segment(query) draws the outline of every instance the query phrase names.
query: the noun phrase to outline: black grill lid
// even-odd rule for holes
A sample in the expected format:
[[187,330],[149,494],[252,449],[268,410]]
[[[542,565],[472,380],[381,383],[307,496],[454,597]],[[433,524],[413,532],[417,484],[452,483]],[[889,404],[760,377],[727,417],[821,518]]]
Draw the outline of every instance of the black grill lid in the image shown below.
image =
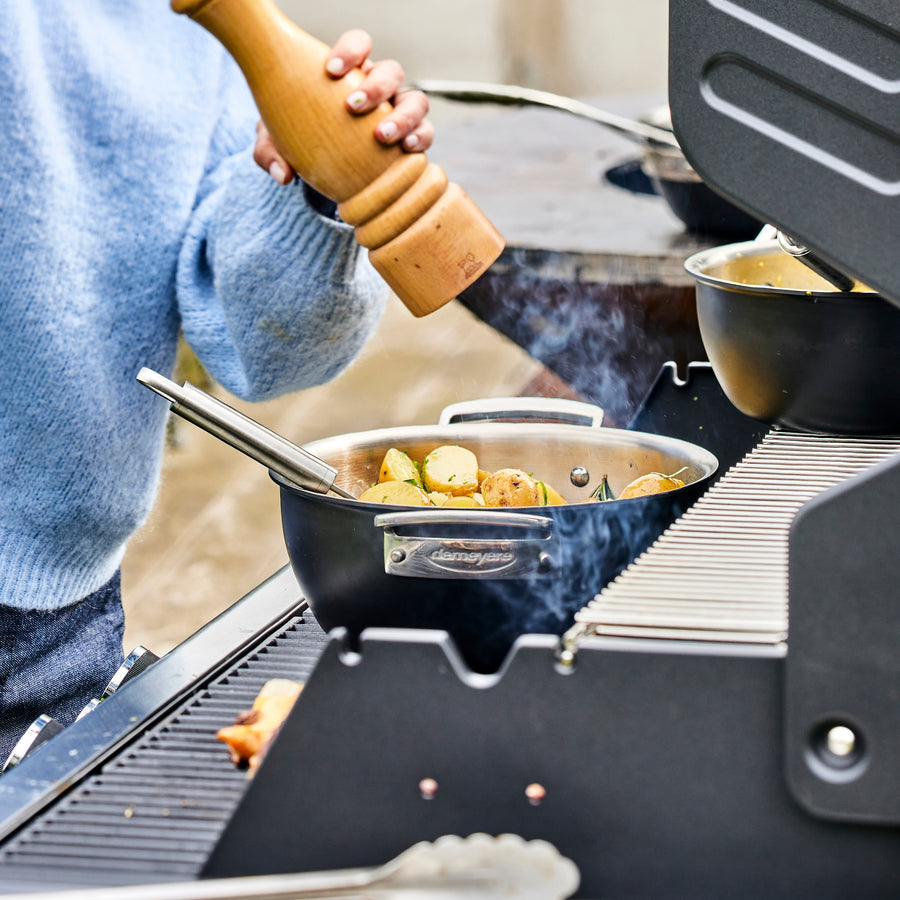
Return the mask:
[[669,96],[675,132],[691,164],[710,185],[750,213],[782,229],[842,271],[857,278],[900,306],[900,270],[896,265],[896,248],[900,227],[900,6],[895,0],[672,0],[670,7]]

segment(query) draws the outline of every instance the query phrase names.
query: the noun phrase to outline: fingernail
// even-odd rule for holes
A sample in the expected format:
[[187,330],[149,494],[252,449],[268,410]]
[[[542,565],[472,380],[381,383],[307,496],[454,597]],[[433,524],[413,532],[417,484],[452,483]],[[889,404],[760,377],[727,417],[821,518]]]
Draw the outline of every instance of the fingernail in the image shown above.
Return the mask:
[[405,138],[403,142],[403,146],[408,150],[414,150],[419,144],[419,140],[418,136],[414,134],[410,134]]
[[345,70],[345,63],[340,57],[333,57],[327,61],[326,66],[327,73],[337,76],[343,75]]
[[397,134],[398,128],[395,122],[389,121],[385,121],[380,125],[378,131],[383,140],[391,140]]
[[347,102],[350,107],[357,110],[367,103],[368,97],[362,90],[358,90],[351,93],[347,98]]
[[282,164],[276,160],[271,163],[268,170],[271,177],[278,183],[283,185],[286,179],[287,174],[286,170]]

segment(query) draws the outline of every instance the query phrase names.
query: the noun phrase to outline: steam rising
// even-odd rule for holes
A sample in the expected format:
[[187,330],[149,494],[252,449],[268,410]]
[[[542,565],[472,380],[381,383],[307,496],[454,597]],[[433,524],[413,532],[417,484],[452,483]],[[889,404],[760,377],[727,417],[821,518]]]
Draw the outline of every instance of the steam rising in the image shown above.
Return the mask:
[[498,669],[518,636],[527,633],[560,635],[574,623],[574,615],[654,541],[682,510],[684,501],[675,494],[662,494],[638,500],[546,508],[541,513],[552,516],[554,531],[558,538],[559,556],[551,573],[524,581],[482,580],[478,582],[477,599],[470,599],[471,584],[459,583],[460,622],[454,636],[466,661],[475,671],[492,672]]

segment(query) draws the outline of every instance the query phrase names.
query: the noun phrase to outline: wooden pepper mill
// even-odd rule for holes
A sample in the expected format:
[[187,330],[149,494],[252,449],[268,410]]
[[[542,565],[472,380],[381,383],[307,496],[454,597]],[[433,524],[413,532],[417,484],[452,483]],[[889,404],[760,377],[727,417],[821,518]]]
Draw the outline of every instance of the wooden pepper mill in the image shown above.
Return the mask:
[[360,117],[349,113],[344,100],[363,79],[362,71],[354,70],[338,81],[328,77],[324,67],[330,48],[295,25],[269,0],[170,0],[173,11],[188,14],[221,41],[243,71],[264,122],[279,149],[298,175],[322,194],[337,202],[340,218],[354,226],[356,240],[369,250],[370,262],[415,316],[424,316],[445,304],[476,280],[499,256],[505,244],[501,235],[459,186],[450,182],[441,168],[429,162],[424,153],[404,153],[400,147],[380,144],[374,136],[375,125],[391,110],[388,103]]

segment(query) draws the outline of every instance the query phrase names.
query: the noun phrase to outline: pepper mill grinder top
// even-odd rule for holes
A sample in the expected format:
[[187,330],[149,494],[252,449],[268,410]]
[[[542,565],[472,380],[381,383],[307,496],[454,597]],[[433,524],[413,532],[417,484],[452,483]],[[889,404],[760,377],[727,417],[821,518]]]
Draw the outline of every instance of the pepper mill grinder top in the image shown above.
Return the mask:
[[406,153],[399,147],[380,144],[373,133],[378,122],[391,110],[388,103],[360,117],[349,114],[344,99],[364,78],[358,69],[335,81],[325,73],[328,46],[303,31],[269,0],[170,0],[174,12],[187,14],[213,34],[234,58],[246,78],[260,114],[281,153],[304,181],[337,203],[340,217],[354,227],[356,240],[367,249],[373,266],[415,316],[423,316],[444,305],[479,278],[504,250],[503,237],[459,186],[449,181],[441,168],[429,162],[424,153]]

